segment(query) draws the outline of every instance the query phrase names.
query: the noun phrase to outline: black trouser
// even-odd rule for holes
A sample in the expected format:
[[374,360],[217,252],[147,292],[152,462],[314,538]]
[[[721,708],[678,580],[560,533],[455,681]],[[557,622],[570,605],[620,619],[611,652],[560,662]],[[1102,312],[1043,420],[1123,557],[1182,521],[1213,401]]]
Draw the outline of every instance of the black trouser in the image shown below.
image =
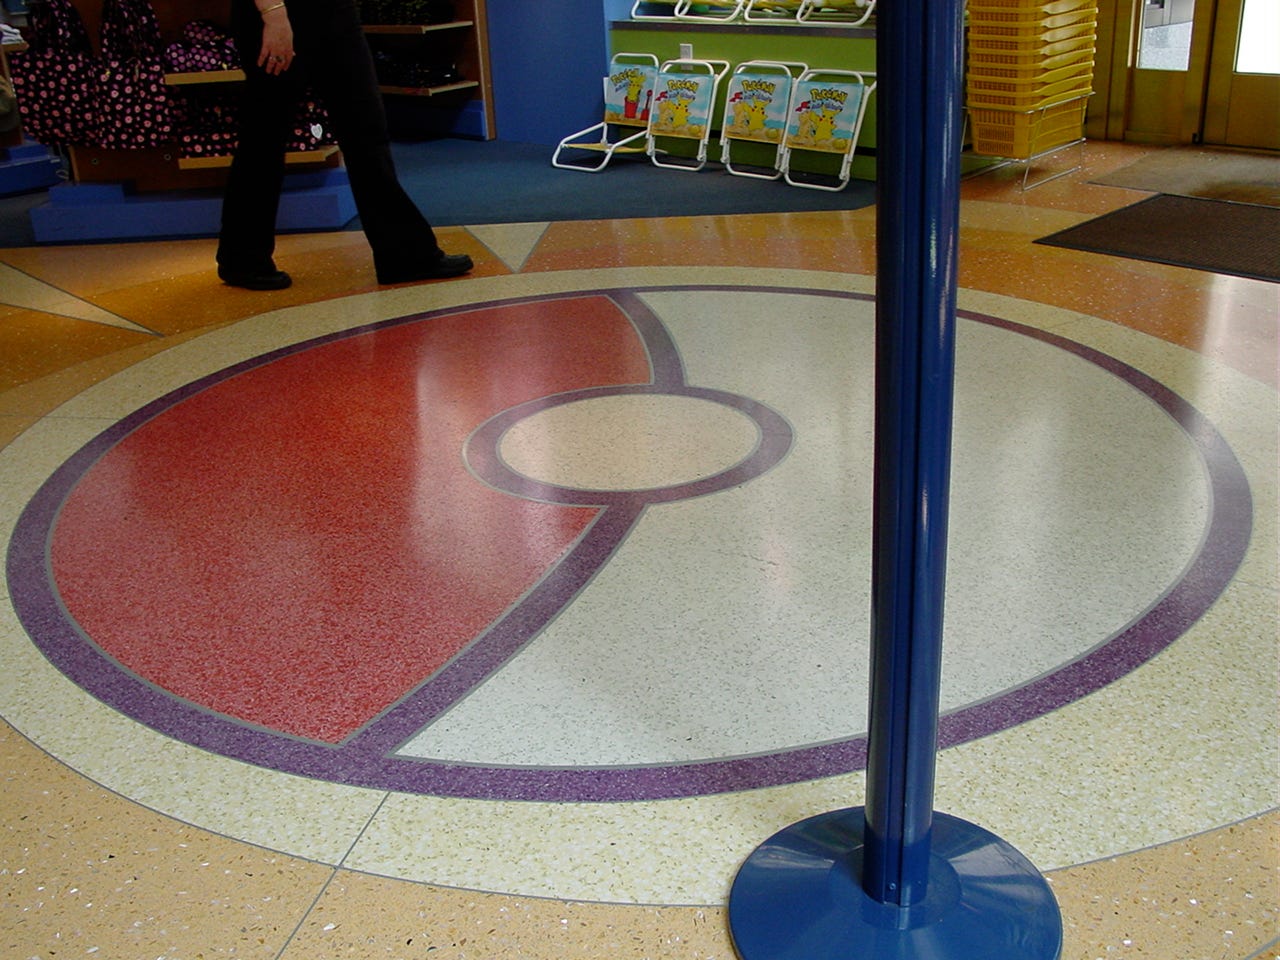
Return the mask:
[[262,38],[262,20],[252,0],[233,0],[231,29],[244,62],[247,77],[240,119],[240,141],[225,189],[217,263],[235,270],[260,271],[270,270],[275,240],[275,225],[284,175],[284,154],[296,108],[305,89],[310,86],[328,110],[333,131],[343,155],[359,216],[379,274],[437,260],[442,254],[428,222],[399,184],[392,159],[384,106],[377,85],[371,53],[362,31],[354,0],[298,0],[287,8],[294,32],[295,61],[286,73],[272,77],[256,65]]

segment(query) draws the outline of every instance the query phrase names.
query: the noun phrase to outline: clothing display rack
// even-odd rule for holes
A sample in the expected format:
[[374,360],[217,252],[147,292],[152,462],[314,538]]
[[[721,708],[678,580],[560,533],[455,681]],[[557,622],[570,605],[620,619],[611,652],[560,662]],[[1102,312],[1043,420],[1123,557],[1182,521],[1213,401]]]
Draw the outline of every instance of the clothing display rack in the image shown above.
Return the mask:
[[[45,146],[25,140],[20,123],[0,133],[0,196],[6,196],[44,189],[59,182],[61,173],[61,163]],[[0,77],[9,78],[8,55],[12,52],[20,52],[26,49],[26,43],[0,44]]]
[[[70,181],[50,190],[48,203],[31,211],[32,222],[38,243],[168,236],[196,236],[217,233],[221,201],[218,194],[231,160],[231,148],[205,150],[195,155],[177,141],[139,149],[114,149],[104,146],[72,144],[65,148]],[[433,24],[373,24],[366,28],[376,55],[386,42],[400,46],[425,38],[448,38],[451,69],[459,75],[445,83],[417,88],[382,86],[384,94],[423,105],[443,97],[459,122],[461,135],[491,137],[493,129],[487,48],[484,30],[484,0],[454,0],[454,20]],[[290,171],[281,203],[279,226],[282,230],[337,229],[356,216],[339,150],[330,142],[292,150],[285,158]],[[235,68],[166,73],[165,84],[179,97],[196,106],[228,99],[245,74]],[[197,20],[225,27],[228,17],[226,0],[151,0],[165,45],[179,39],[185,26]],[[101,30],[103,0],[72,0],[92,44]],[[233,127],[227,127],[227,140],[233,139]]]

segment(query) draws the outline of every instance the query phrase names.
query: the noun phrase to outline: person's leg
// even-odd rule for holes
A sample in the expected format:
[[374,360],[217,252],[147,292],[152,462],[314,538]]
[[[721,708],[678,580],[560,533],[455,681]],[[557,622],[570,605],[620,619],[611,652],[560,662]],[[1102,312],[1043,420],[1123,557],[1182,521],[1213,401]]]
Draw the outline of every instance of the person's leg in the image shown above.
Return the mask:
[[276,221],[284,175],[284,153],[293,113],[302,91],[301,76],[291,71],[272,77],[256,65],[262,32],[261,18],[251,0],[234,0],[232,7],[232,30],[247,75],[239,116],[239,143],[230,169],[224,193],[217,259],[220,277],[234,285],[270,289],[288,286],[289,277],[276,269],[273,260]]
[[395,171],[385,113],[374,70],[374,63],[353,0],[332,0],[317,4],[317,9],[332,10],[331,15],[299,17],[294,23],[295,48],[308,80],[329,112],[335,137],[342,152],[362,226],[372,250],[378,281],[388,283],[457,275],[471,268],[466,256],[445,257],[429,223],[400,184]]

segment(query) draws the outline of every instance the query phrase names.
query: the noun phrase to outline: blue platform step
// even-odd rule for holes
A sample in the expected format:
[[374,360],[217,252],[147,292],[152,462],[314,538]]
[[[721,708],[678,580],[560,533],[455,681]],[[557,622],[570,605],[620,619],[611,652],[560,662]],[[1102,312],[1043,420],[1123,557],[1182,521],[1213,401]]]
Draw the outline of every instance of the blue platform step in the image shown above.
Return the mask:
[[7,196],[43,190],[59,182],[61,166],[59,159],[51,154],[46,146],[36,143],[29,142],[0,150],[0,196]]
[[[37,243],[77,242],[216,235],[220,226],[221,194],[217,191],[170,192],[146,194],[131,193],[121,184],[62,184],[49,190],[49,202],[31,210],[31,221]],[[293,175],[287,176],[276,226],[281,231],[340,229],[357,215],[345,169],[338,168]]]

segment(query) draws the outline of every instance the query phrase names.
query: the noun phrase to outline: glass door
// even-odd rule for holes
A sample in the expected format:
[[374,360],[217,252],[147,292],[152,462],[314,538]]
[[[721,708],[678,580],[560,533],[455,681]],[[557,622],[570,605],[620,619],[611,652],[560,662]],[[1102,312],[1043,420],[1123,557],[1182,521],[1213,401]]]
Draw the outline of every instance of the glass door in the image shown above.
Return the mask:
[[1129,60],[1128,91],[1124,127],[1124,139],[1161,143],[1192,143],[1199,137],[1204,95],[1204,77],[1208,62],[1209,38],[1212,31],[1213,0],[1134,0],[1131,52]]
[[[1118,47],[1110,76],[1109,114],[1120,122],[1107,121],[1108,136],[1143,142],[1177,144],[1199,143],[1280,150],[1280,0],[1121,0],[1115,29]],[[1113,84],[1123,76],[1125,81],[1117,88]]]
[[1202,141],[1212,144],[1280,150],[1280,0],[1218,0],[1209,65]]

